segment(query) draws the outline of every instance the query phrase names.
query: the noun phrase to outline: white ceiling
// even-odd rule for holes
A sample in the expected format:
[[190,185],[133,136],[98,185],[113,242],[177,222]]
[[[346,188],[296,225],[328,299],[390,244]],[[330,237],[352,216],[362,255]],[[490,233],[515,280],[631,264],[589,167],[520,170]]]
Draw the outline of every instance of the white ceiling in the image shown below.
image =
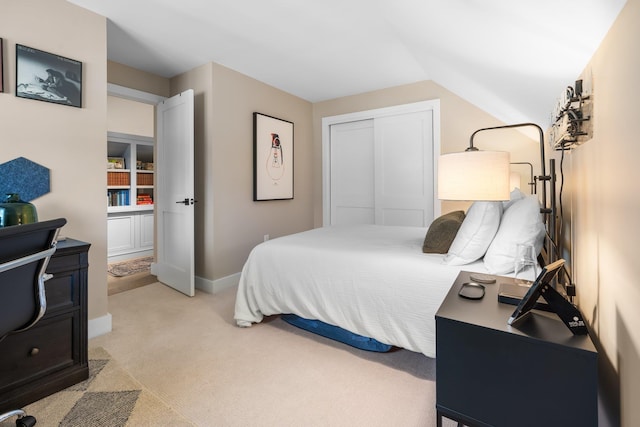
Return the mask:
[[583,70],[627,0],[275,0],[68,0],[108,18],[108,59],[165,77],[171,77],[209,62],[220,64],[311,102],[315,102],[423,80],[432,80],[507,123],[530,121],[546,126],[555,100],[567,85],[571,85]]

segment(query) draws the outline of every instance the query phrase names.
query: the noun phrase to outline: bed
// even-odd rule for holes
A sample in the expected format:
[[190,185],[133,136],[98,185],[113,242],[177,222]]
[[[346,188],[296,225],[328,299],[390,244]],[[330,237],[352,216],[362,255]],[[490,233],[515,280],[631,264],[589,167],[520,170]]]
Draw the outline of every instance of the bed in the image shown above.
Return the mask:
[[[494,268],[485,259],[493,242],[498,242],[501,230],[505,240],[521,239],[526,234],[541,240],[544,229],[539,217],[539,204],[534,201],[534,225],[527,234],[509,227],[501,228],[509,208],[500,202],[477,202],[473,204],[459,226],[446,253],[424,253],[423,248],[433,224],[428,228],[372,225],[327,226],[271,240],[257,245],[251,252],[242,270],[237,293],[234,317],[238,326],[247,327],[262,321],[264,317],[279,314],[293,314],[303,319],[317,320],[357,335],[371,338],[385,344],[403,348],[435,358],[435,314],[460,270],[492,274]],[[498,254],[493,258],[512,268],[513,260]],[[523,223],[521,210],[513,209],[511,216]]]

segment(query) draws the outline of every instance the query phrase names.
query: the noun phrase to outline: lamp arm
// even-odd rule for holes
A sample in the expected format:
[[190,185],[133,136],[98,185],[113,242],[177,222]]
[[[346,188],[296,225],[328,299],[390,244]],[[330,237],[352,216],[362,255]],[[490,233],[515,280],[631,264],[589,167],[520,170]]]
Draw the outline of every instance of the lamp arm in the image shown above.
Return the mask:
[[536,181],[537,177],[534,177],[533,165],[529,162],[511,162],[511,164],[518,165],[528,165],[530,170],[530,182],[528,183],[531,187],[531,194],[536,194]]
[[[535,127],[538,131],[539,135],[540,153],[541,160],[540,164],[541,170],[541,174],[538,178],[543,181],[549,180],[550,178],[546,173],[545,159],[544,138],[544,132],[540,126],[534,123],[523,123],[483,128],[477,130],[472,133],[470,137],[469,147],[466,151],[474,151],[478,149],[473,145],[473,141],[476,134],[484,131],[491,130],[505,129],[521,127]],[[546,185],[542,185],[542,192],[543,210],[547,211],[546,200]]]
[[506,125],[492,127],[482,128],[475,131],[471,134],[470,138],[469,147],[467,150],[472,151],[477,150],[473,143],[474,138],[476,134],[483,131],[492,130],[513,128],[530,126],[534,127],[538,130],[539,136],[540,149],[541,165],[541,176],[546,177],[545,159],[544,138],[544,132],[540,126],[534,123],[522,123],[518,124]]

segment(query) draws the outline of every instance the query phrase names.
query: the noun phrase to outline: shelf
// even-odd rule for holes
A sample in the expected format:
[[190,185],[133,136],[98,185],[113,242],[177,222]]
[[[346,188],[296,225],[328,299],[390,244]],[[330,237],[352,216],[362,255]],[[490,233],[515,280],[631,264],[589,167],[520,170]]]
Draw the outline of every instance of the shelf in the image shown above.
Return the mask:
[[153,204],[139,205],[115,206],[110,206],[106,209],[108,213],[121,213],[132,212],[147,211],[151,211],[155,208]]
[[124,259],[142,255],[149,253],[153,254],[154,240],[154,204],[137,204],[139,200],[146,202],[152,202],[155,194],[154,147],[154,139],[145,136],[108,132],[107,137],[107,148],[108,156],[124,158],[124,169],[107,169],[107,184],[121,184],[119,185],[108,185],[108,193],[112,194],[111,205],[107,207],[107,243],[107,253],[110,260]]
[[122,158],[125,169],[107,169],[107,181],[108,213],[116,213],[154,210],[152,204],[138,205],[137,201],[143,195],[145,201],[153,201],[154,195],[154,185],[155,177],[153,167],[154,142],[152,138],[133,135],[128,135],[108,132],[107,139],[107,151],[108,157]]

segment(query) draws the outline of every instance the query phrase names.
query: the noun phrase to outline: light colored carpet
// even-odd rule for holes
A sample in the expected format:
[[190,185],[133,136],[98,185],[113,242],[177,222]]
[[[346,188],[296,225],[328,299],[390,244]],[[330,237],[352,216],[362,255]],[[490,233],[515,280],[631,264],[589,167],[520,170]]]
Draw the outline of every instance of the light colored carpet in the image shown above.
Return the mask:
[[[181,416],[128,374],[103,348],[97,347],[89,349],[89,378],[84,381],[23,408],[28,414],[36,417],[38,427],[108,427],[157,426],[190,426],[194,425]],[[0,424],[0,427],[15,426],[15,417]]]
[[[232,288],[214,295],[199,292],[191,299],[159,283],[109,296],[109,310],[113,317],[113,332],[90,340],[90,348],[103,347],[145,388],[196,426],[386,426],[435,426],[435,361],[423,355],[400,349],[387,353],[373,353],[359,350],[296,328],[275,317],[247,329],[237,328],[232,320],[236,289]],[[143,422],[137,425],[163,425]]]

